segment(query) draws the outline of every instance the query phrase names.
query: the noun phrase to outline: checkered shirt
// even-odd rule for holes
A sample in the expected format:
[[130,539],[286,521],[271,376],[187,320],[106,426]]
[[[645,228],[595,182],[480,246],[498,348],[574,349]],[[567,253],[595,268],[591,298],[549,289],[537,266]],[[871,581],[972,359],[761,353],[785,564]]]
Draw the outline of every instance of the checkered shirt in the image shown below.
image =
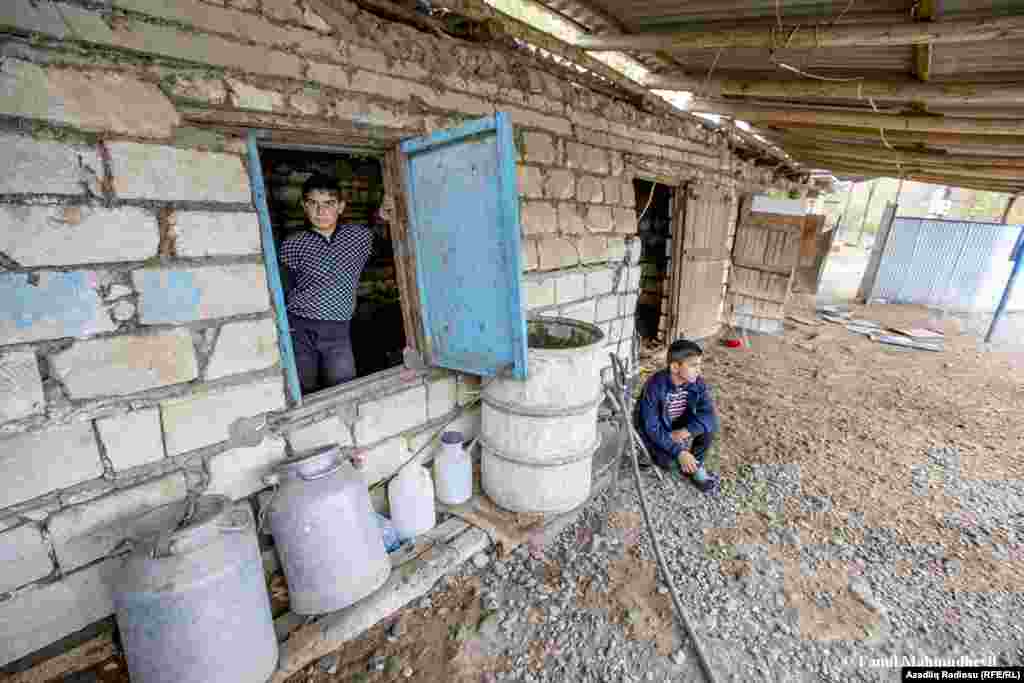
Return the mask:
[[286,305],[289,313],[306,318],[329,321],[350,321],[354,313],[360,276],[372,253],[373,233],[366,225],[344,224],[337,226],[329,239],[313,229],[307,229],[289,236],[284,241],[280,250],[280,259],[287,277]]

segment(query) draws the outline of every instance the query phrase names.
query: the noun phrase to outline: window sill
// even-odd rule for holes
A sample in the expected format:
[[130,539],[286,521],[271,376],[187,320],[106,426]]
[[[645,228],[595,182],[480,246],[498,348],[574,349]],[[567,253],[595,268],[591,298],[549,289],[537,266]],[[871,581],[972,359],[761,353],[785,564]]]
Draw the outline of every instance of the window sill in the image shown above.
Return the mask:
[[[337,386],[324,389],[304,397],[301,404],[276,414],[278,426],[283,425],[320,413],[332,411],[340,405],[347,404],[354,408],[359,403],[398,393],[404,390],[426,385],[429,381],[455,375],[453,371],[437,368],[429,368],[421,370],[409,370],[403,366],[396,366]],[[403,372],[409,372],[409,379],[405,382],[401,377]]]

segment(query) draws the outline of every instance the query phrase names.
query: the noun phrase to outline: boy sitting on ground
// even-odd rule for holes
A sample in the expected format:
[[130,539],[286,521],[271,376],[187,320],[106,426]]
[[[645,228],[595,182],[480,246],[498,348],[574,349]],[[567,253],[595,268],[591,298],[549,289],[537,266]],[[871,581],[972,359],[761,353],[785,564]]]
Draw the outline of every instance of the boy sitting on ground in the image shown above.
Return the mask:
[[695,343],[687,340],[677,340],[670,345],[667,356],[667,367],[651,376],[646,383],[636,411],[636,427],[657,465],[670,471],[680,471],[688,475],[701,491],[714,494],[718,489],[718,475],[704,470],[704,458],[714,442],[719,424],[710,391],[702,377],[702,348]]

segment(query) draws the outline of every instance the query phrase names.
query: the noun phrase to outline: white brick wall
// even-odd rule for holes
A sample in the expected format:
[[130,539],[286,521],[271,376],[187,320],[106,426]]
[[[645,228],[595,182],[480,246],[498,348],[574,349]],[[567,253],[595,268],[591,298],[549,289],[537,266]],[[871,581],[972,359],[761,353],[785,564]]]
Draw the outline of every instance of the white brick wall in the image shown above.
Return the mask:
[[4,305],[12,307],[17,302],[18,317],[11,315],[0,316],[0,338],[6,344],[10,344],[66,337],[86,336],[114,330],[114,326],[97,293],[99,274],[92,271],[72,271],[68,272],[46,272],[34,274],[31,282],[29,274],[0,272],[0,291],[4,292]]
[[405,438],[397,437],[385,441],[371,448],[364,451],[364,465],[360,472],[369,486],[370,485],[391,477],[403,463],[412,456]]
[[560,311],[560,316],[585,322],[592,323],[595,321],[595,302],[592,300],[591,300],[563,307]]
[[197,377],[198,370],[191,336],[187,330],[178,329],[154,334],[124,336],[78,342],[70,348],[50,358],[55,373],[63,382],[71,397],[75,399],[126,394],[189,381]]
[[225,495],[235,500],[249,496],[266,487],[262,477],[271,471],[273,465],[285,459],[284,440],[277,438],[268,438],[255,447],[231,449],[210,459],[207,463],[211,478],[207,493]]
[[184,499],[187,493],[185,477],[180,471],[131,488],[121,489],[83,504],[66,508],[52,516],[48,524],[50,535],[62,570],[69,571],[110,554],[125,540],[160,532],[170,527],[180,519],[181,507],[170,504]]
[[49,549],[45,543],[38,527],[34,524],[29,523],[14,528],[0,534],[0,594],[48,576],[53,571],[53,564],[49,554]]
[[359,419],[355,428],[357,445],[371,444],[419,425],[427,421],[426,396],[426,386],[419,386],[375,400],[360,404],[358,410]]
[[522,281],[524,305],[527,310],[530,310],[555,305],[556,301],[555,296],[555,278],[538,278],[532,277]]
[[71,195],[83,195],[85,186],[95,191],[99,189],[97,181],[104,171],[94,148],[83,146],[75,147],[52,141],[36,140],[28,136],[0,133],[0,148],[5,152],[5,172],[0,175],[0,194],[19,193],[41,193]]
[[268,368],[279,361],[278,339],[275,322],[271,319],[230,323],[222,325],[213,354],[206,369],[206,379],[213,379],[235,374]]
[[0,666],[29,654],[113,613],[113,604],[110,587],[112,580],[111,573],[119,562],[115,560],[109,560],[64,577],[62,581],[41,585],[19,593],[2,605],[3,617],[0,621]]
[[263,265],[254,264],[237,265],[196,268],[160,268],[132,271],[133,284],[140,295],[140,321],[144,324],[168,324],[262,312],[269,309],[269,298]]
[[0,423],[25,417],[42,412],[45,407],[45,402],[37,360],[34,351],[20,351],[0,354]]
[[116,471],[120,471],[149,464],[164,459],[163,439],[158,408],[153,408],[131,412],[126,414],[98,419],[96,423],[107,456]]
[[282,383],[278,378],[268,381],[236,387],[223,391],[164,401],[160,407],[167,453],[172,456],[228,439],[228,427],[237,419],[283,408],[285,404]]
[[601,269],[593,270],[586,273],[586,297],[597,297],[611,292],[614,281],[615,269],[602,268]]
[[457,385],[455,376],[448,376],[428,384],[427,391],[427,416],[429,420],[437,419],[447,414],[455,408],[457,396]]
[[169,201],[182,200],[251,203],[251,197],[247,177],[241,158],[233,155],[130,142],[114,142],[107,145],[110,154],[115,192],[120,198],[149,199]]
[[44,431],[0,437],[0,480],[3,484],[0,488],[0,509],[101,476],[104,472],[90,422],[57,427]]
[[597,301],[597,307],[596,320],[603,322],[616,318],[627,313],[629,309],[624,308],[620,311],[619,305],[620,301],[620,297],[612,295],[599,298]]
[[7,205],[0,208],[0,250],[25,267],[141,260],[156,256],[159,236],[155,214],[132,206],[110,209],[86,207],[23,206]]
[[176,214],[176,244],[177,254],[182,257],[195,258],[223,255],[244,255],[261,253],[261,242],[259,222],[256,213],[224,213],[183,211]]
[[577,272],[562,275],[557,278],[555,287],[556,291],[556,304],[563,304],[582,299],[586,296],[586,290],[585,277],[584,273]]
[[285,436],[293,452],[298,453],[329,444],[337,444],[343,446],[352,445],[352,436],[347,426],[337,415],[298,429],[288,432]]

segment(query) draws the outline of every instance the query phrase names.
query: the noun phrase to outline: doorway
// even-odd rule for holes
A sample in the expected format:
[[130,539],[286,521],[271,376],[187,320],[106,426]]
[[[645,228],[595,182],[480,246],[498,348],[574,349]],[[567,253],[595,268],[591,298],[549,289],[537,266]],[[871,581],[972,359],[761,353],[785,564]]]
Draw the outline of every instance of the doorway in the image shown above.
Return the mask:
[[636,313],[636,327],[641,340],[651,342],[664,341],[667,328],[667,314],[670,295],[672,239],[672,209],[674,189],[663,184],[641,179],[634,179],[634,187],[638,217],[638,237],[641,242],[641,282]]

